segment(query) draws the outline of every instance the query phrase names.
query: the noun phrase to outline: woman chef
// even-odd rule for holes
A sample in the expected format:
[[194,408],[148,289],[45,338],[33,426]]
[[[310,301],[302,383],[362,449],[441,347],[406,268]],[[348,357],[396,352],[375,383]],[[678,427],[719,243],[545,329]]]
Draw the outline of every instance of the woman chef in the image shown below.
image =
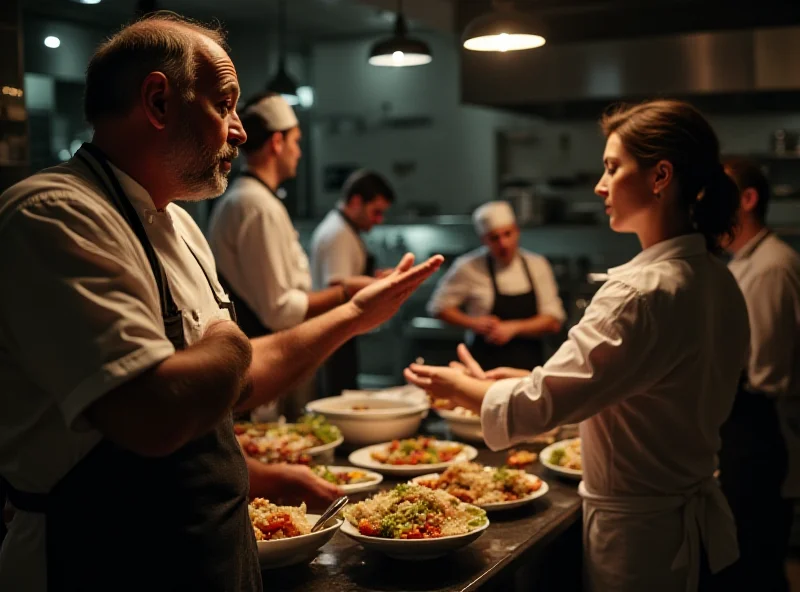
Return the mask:
[[711,252],[732,229],[738,201],[736,188],[720,166],[718,141],[708,122],[688,103],[656,100],[609,114],[601,122],[607,141],[603,162],[606,169],[595,190],[604,201],[612,230],[636,233],[644,250],[626,265],[609,270],[609,277],[555,356],[526,377],[493,381],[473,378],[461,370],[413,365],[405,371],[408,379],[435,395],[480,410],[484,436],[490,448],[501,449],[562,424],[581,421],[584,474],[579,490],[584,500],[584,542],[590,591],[680,592],[697,590],[698,581],[736,561],[738,554],[733,517],[713,475],[720,443],[719,430],[730,410],[748,350],[749,332],[745,301],[731,273]]
[[566,317],[550,265],[545,258],[519,248],[520,231],[511,206],[505,201],[493,201],[479,207],[473,214],[474,226],[484,246],[458,258],[439,284],[428,305],[428,313],[449,323],[467,329],[472,354],[484,368],[494,368],[501,365],[532,368],[545,362],[541,338],[546,335],[558,332]]

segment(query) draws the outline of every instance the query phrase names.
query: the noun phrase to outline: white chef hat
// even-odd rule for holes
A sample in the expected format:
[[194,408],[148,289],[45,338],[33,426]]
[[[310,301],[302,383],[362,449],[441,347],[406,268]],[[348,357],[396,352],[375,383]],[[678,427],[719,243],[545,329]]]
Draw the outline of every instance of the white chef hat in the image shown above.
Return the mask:
[[293,109],[283,97],[277,94],[273,94],[262,99],[245,110],[244,114],[256,113],[266,125],[266,129],[271,132],[282,132],[298,126],[299,122]]
[[498,228],[511,225],[516,223],[516,218],[513,210],[510,204],[505,201],[491,201],[482,205],[475,210],[472,217],[476,233],[481,237],[490,232]]

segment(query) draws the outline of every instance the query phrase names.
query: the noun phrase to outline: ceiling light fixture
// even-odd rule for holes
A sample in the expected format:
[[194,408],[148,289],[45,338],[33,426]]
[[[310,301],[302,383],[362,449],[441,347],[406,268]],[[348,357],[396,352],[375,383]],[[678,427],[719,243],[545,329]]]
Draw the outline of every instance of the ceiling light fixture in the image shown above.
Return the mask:
[[286,99],[289,104],[296,105],[300,102],[298,97],[297,84],[288,72],[286,66],[286,0],[279,0],[278,8],[279,12],[279,61],[278,70],[275,76],[267,85],[267,90],[273,92],[280,94]]
[[54,36],[47,36],[44,40],[44,44],[46,47],[54,49],[59,47],[61,43],[59,38]]
[[466,49],[474,51],[486,51],[505,52],[537,48],[543,46],[546,41],[542,33],[541,23],[537,22],[531,15],[513,9],[513,3],[506,0],[493,0],[493,10],[469,22],[462,36],[463,45]]
[[417,66],[427,64],[432,61],[432,54],[428,45],[423,41],[408,37],[408,27],[403,11],[403,0],[398,0],[398,7],[395,20],[394,33],[392,37],[380,41],[373,45],[370,54],[369,63],[374,66],[395,67]]

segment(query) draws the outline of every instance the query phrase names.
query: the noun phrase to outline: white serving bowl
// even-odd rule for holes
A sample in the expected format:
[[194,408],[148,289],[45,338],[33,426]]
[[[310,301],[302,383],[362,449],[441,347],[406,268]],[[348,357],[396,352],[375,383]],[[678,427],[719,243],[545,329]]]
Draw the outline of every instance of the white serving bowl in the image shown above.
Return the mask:
[[409,540],[405,539],[388,539],[363,535],[346,520],[341,528],[342,532],[360,544],[366,549],[376,551],[396,559],[416,561],[433,559],[451,553],[468,545],[481,536],[490,524],[488,518],[485,524],[465,534],[438,538]]
[[[262,569],[269,569],[287,566],[310,561],[317,556],[317,551],[331,539],[343,524],[343,518],[329,519],[329,525],[318,532],[300,536],[268,541],[257,541],[259,562]],[[321,516],[316,514],[307,514],[308,521],[313,526]]]
[[454,437],[472,442],[485,443],[481,429],[481,420],[479,416],[468,416],[462,415],[452,410],[441,409],[437,409],[437,413],[444,419]]
[[[309,412],[323,415],[340,430],[347,444],[353,446],[364,446],[389,440],[407,438],[417,433],[421,422],[428,410],[428,406],[419,402],[372,396],[362,398],[351,396],[339,396],[316,400],[307,404],[306,408]],[[359,406],[367,409],[357,410]]]

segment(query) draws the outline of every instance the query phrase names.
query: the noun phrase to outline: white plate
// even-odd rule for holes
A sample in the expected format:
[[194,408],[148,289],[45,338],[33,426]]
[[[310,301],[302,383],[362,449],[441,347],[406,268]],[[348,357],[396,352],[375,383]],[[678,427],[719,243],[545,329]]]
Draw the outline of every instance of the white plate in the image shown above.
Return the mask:
[[[549,491],[549,487],[547,483],[536,476],[531,474],[527,474],[529,479],[541,482],[541,487],[528,496],[517,500],[484,504],[478,506],[487,511],[497,511],[514,509],[529,503],[538,498],[543,496]],[[415,477],[411,481],[419,485],[421,481],[437,479],[441,476],[439,473],[434,473]]]
[[563,440],[550,445],[545,448],[540,452],[539,457],[540,461],[545,467],[554,472],[574,480],[582,480],[582,470],[578,470],[559,466],[549,462],[550,455],[556,450],[564,447],[579,438],[575,438],[573,439]]
[[[317,551],[329,541],[344,522],[342,518],[337,518],[331,525],[318,532],[300,536],[269,541],[257,541],[259,562],[262,569],[269,569],[287,566],[310,561],[317,556]],[[308,521],[313,526],[321,516],[316,514],[307,514]]]
[[338,439],[332,442],[314,447],[302,451],[300,452],[305,453],[311,456],[317,456],[329,451],[333,450],[337,447],[343,443],[345,437],[341,436]]
[[425,560],[432,559],[446,555],[468,545],[478,538],[489,526],[488,518],[485,524],[466,534],[429,539],[417,539],[413,540],[401,539],[387,539],[362,535],[346,519],[340,530],[367,549],[379,552],[393,558],[407,560]]
[[386,447],[392,442],[386,442],[365,447],[355,451],[349,455],[348,459],[350,463],[356,466],[377,471],[387,475],[410,477],[427,473],[431,471],[441,471],[453,464],[472,460],[477,457],[478,452],[474,447],[457,442],[439,440],[436,445],[457,444],[464,446],[462,450],[453,460],[443,463],[412,465],[395,465],[380,463],[371,457],[371,453]]
[[375,472],[362,469],[355,469],[354,467],[334,466],[324,465],[332,472],[346,472],[356,470],[362,470],[370,480],[362,482],[338,486],[344,494],[353,494],[371,490],[378,486],[383,480],[383,475]]

